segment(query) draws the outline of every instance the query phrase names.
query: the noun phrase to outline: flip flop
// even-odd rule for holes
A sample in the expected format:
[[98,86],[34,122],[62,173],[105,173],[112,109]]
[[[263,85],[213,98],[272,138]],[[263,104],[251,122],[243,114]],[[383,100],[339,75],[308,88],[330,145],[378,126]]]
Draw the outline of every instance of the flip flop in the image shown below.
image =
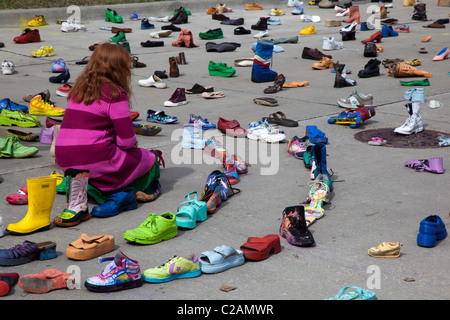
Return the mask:
[[384,145],[388,142],[387,141],[379,137],[372,137],[370,142],[369,140],[368,143],[370,145],[379,146]]
[[267,118],[268,123],[272,124],[276,124],[289,127],[294,127],[298,126],[298,122],[290,119],[287,119],[285,114],[281,111],[277,111],[277,112],[271,114],[267,117],[261,118],[264,122]]
[[8,196],[7,195],[6,201],[8,201],[10,203],[20,205],[24,205],[28,204],[28,196],[27,187],[26,185],[21,188],[15,193]]

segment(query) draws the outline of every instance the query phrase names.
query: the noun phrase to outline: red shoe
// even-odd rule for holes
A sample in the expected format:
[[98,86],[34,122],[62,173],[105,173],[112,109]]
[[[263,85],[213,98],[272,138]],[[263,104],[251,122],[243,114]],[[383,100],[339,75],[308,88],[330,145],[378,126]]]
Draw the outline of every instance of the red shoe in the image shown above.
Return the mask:
[[134,111],[130,111],[130,116],[132,121],[133,121],[139,117],[139,112]]
[[39,42],[41,41],[39,31],[40,30],[36,29],[32,30],[28,28],[26,28],[22,33],[21,35],[14,38],[14,41],[17,43],[24,43]]
[[374,33],[370,38],[366,40],[362,40],[361,42],[365,44],[365,43],[370,42],[375,42],[380,43],[382,38],[383,38],[383,36],[381,32],[382,31],[377,31],[379,32]]
[[64,288],[73,289],[73,285],[75,284],[75,278],[71,274],[62,272],[57,269],[46,269],[35,274],[31,274],[23,276],[19,278],[18,283],[19,287],[28,292],[35,293],[46,293],[50,291]]
[[281,248],[279,236],[275,234],[270,234],[263,237],[249,237],[246,243],[241,246],[240,249],[243,253],[245,258],[249,260],[263,260],[267,259],[270,253],[276,254],[280,252]]
[[59,96],[67,97],[69,93],[72,88],[72,86],[66,83],[61,87],[57,88],[56,93]]
[[228,120],[224,119],[221,117],[219,117],[217,127],[220,131],[229,135],[232,136],[238,137],[242,137],[247,135],[247,130],[241,128],[239,122],[236,120]]
[[56,119],[50,117],[46,117],[46,127],[49,128],[55,125],[60,125],[62,124],[62,120]]

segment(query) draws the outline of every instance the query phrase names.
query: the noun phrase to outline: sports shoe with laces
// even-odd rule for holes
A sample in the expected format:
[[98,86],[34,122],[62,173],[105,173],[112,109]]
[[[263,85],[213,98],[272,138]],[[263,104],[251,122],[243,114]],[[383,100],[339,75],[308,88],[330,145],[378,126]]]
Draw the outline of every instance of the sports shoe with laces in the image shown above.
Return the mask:
[[66,65],[65,61],[61,58],[58,59],[54,60],[53,59],[52,66],[52,72],[55,73],[60,73],[65,71],[66,69]]
[[0,157],[9,158],[23,158],[30,157],[38,153],[39,149],[35,147],[28,147],[21,144],[18,136],[10,136],[7,138],[0,138]]
[[286,139],[284,132],[276,129],[271,125],[268,124],[267,119],[263,122],[260,121],[256,122],[252,122],[249,127],[248,133],[247,134],[247,138],[254,140],[261,140],[268,143],[276,143],[282,141]]
[[307,26],[299,32],[301,33],[299,34],[304,35],[314,34],[316,33],[315,26]]
[[402,244],[398,242],[396,243],[388,242],[384,242],[375,247],[371,247],[368,251],[368,254],[373,257],[390,258],[396,258],[400,256],[400,251]]
[[90,277],[85,281],[85,286],[88,290],[96,292],[109,292],[140,287],[143,283],[140,268],[138,261],[129,258],[121,252],[119,252],[114,257],[100,258],[98,259],[99,263],[107,261],[111,261],[106,267],[98,276]]
[[0,101],[0,110],[3,109],[7,109],[11,111],[15,111],[19,110],[25,113],[28,113],[28,108],[27,106],[18,104],[12,101],[8,98],[6,98],[1,100]]
[[27,128],[28,127],[40,127],[40,121],[37,117],[23,112],[19,110],[13,111],[8,110],[4,108],[5,109],[1,109],[0,118],[0,125],[11,126],[15,125],[16,126]]
[[351,109],[356,108],[360,106],[372,106],[373,102],[373,95],[371,94],[363,94],[355,90],[353,94],[352,92],[347,98],[337,100],[337,105],[340,107],[348,109],[351,108]]
[[39,42],[41,41],[39,31],[40,30],[36,29],[32,30],[28,28],[25,28],[21,35],[14,38],[13,40],[17,43],[24,43]]
[[178,256],[174,256],[163,264],[157,267],[148,269],[143,272],[142,277],[144,281],[152,283],[160,283],[182,278],[189,278],[196,277],[201,275],[201,271],[199,263],[198,255],[193,255],[187,258]]
[[31,55],[34,57],[38,57],[38,58],[50,56],[54,56],[54,51],[52,46],[41,46],[40,48],[31,52]]
[[3,60],[2,63],[2,73],[5,75],[10,75],[14,74],[15,70],[15,64],[10,60]]
[[35,27],[47,25],[47,24],[43,15],[35,15],[33,19],[30,21],[29,21],[27,25],[30,27]]
[[166,212],[160,215],[150,213],[146,220],[137,227],[139,228],[128,230],[124,233],[124,239],[131,242],[142,244],[154,244],[166,240],[173,238],[177,235],[177,228],[176,217],[174,213]]
[[66,111],[62,108],[56,107],[53,102],[49,101],[44,101],[41,95],[36,95],[35,97],[31,99],[29,112],[31,115],[50,116],[63,116],[65,112]]
[[344,45],[344,43],[342,42],[336,41],[334,37],[323,37],[323,45],[322,49],[325,50],[334,50],[343,49]]

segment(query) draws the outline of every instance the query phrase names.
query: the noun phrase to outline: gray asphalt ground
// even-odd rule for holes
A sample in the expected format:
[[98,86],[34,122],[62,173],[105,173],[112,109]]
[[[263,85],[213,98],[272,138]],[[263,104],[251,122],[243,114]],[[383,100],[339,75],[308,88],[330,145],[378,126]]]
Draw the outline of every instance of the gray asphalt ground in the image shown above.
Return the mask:
[[[305,4],[305,14],[320,16],[315,35],[300,36],[299,31],[311,23],[300,21],[286,3],[260,2],[264,7],[262,11],[244,11],[245,2],[231,1],[226,5],[234,11],[226,14],[233,19],[244,17],[247,30],[275,6],[285,11],[281,25],[268,27],[271,39],[299,35],[298,44],[282,44],[284,51],[273,55],[272,69],[285,75],[287,81],[310,81],[307,87],[285,89],[269,96],[279,100],[278,107],[259,106],[253,102],[271,83],[254,83],[250,80],[251,68],[236,67],[237,73],[231,78],[212,77],[208,73],[208,61],[224,62],[232,67],[235,59],[253,57],[251,45],[255,31],[250,35],[233,36],[234,26],[222,25],[205,12],[217,3],[209,1],[187,1],[140,4],[114,7],[125,21],[120,27],[130,27],[134,31],[126,35],[133,53],[148,67],[133,70],[134,110],[141,114],[136,122],[146,124],[146,111],[162,109],[181,120],[176,125],[164,125],[161,133],[153,137],[138,136],[140,147],[162,150],[166,167],[161,169],[162,195],[156,201],[140,205],[138,209],[105,219],[94,218],[71,228],[53,227],[49,230],[25,236],[7,235],[0,239],[0,248],[7,249],[28,240],[35,242],[52,241],[57,243],[58,258],[45,261],[36,261],[15,267],[0,267],[0,272],[16,272],[23,276],[53,267],[62,271],[78,270],[79,289],[70,290],[62,289],[39,295],[26,293],[17,284],[3,300],[154,300],[320,300],[332,297],[344,286],[357,286],[375,291],[378,300],[437,300],[450,298],[449,255],[449,239],[442,240],[433,248],[419,247],[416,242],[420,221],[431,214],[438,214],[448,226],[449,220],[448,173],[417,172],[404,166],[404,161],[441,157],[447,170],[449,148],[405,148],[375,147],[356,140],[353,135],[362,130],[399,127],[406,119],[404,92],[408,87],[400,86],[399,79],[387,76],[383,66],[379,77],[361,79],[356,76],[369,59],[363,56],[364,46],[360,43],[374,32],[357,30],[356,41],[346,41],[343,50],[328,52],[353,72],[349,77],[357,81],[357,86],[338,89],[333,87],[335,75],[328,70],[312,70],[313,61],[300,58],[304,46],[322,49],[322,38],[332,36],[340,41],[340,27],[325,27],[325,19],[336,19],[333,9],[323,9]],[[205,221],[192,230],[179,229],[176,238],[153,245],[131,245],[123,237],[124,231],[135,228],[152,213],[174,212],[190,191],[201,192],[210,172],[224,168],[198,150],[180,150],[180,133],[190,114],[200,115],[216,124],[219,117],[238,120],[244,127],[276,111],[283,111],[287,117],[298,121],[298,128],[280,127],[288,138],[304,135],[306,125],[316,125],[330,139],[327,148],[328,168],[333,170],[335,182],[330,204],[325,207],[325,216],[310,227],[316,242],[313,248],[294,247],[281,238],[282,251],[261,262],[249,262],[221,273],[157,284],[144,283],[140,288],[106,294],[90,292],[84,288],[84,280],[100,273],[107,263],[97,264],[97,260],[71,261],[65,255],[66,247],[83,233],[91,236],[105,234],[115,236],[116,249],[105,256],[112,256],[120,251],[139,262],[142,271],[158,266],[174,255],[197,254],[223,244],[238,248],[251,236],[278,234],[283,208],[303,202],[309,191],[310,173],[302,163],[286,152],[286,143],[274,145],[227,139],[217,131],[207,133],[223,140],[229,150],[235,149],[252,164],[236,186],[242,192],[227,201]],[[56,95],[57,84],[50,83],[52,60],[61,57],[68,63],[72,77],[68,83],[73,83],[84,67],[74,63],[91,54],[87,47],[108,40],[113,34],[98,27],[115,25],[104,21],[105,7],[81,8],[81,19],[87,32],[63,33],[55,20],[68,18],[65,8],[0,12],[1,41],[6,45],[0,49],[0,60],[9,59],[15,63],[17,72],[13,75],[0,75],[0,97],[23,103],[22,97],[49,89],[56,104],[64,109],[67,100]],[[437,6],[437,1],[426,1],[429,22],[411,20],[412,7],[403,7],[401,1],[395,0],[387,16],[410,26],[411,32],[383,39],[384,51],[377,58],[421,59],[422,65],[417,68],[432,72],[431,85],[425,89],[426,100],[421,111],[426,130],[450,132],[449,77],[449,60],[433,62],[432,57],[449,43],[449,29],[422,28],[436,19],[447,18],[450,8]],[[1,159],[0,208],[5,226],[19,221],[27,214],[27,206],[10,205],[4,199],[26,184],[26,178],[45,176],[56,170],[62,173],[58,166],[50,162],[49,145],[23,142],[24,145],[39,147],[39,154],[29,159]],[[170,45],[178,36],[178,32],[164,39],[164,47],[144,48],[139,43],[150,39],[149,34],[167,23],[155,22],[154,30],[140,30],[140,21],[129,20],[134,9],[141,17],[173,15],[173,10],[182,5],[192,11],[188,24],[179,26],[192,32],[197,48],[181,48]],[[328,118],[344,110],[335,105],[337,99],[346,97],[355,89],[364,94],[373,93],[376,115],[356,129],[327,123]],[[150,76],[156,70],[169,70],[168,57],[185,52],[187,64],[179,66],[181,77],[166,79],[167,89],[141,88],[137,82]],[[223,99],[207,100],[198,95],[187,95],[188,105],[172,108],[162,106],[177,87],[190,88],[196,83],[225,92]],[[43,43],[17,44],[12,40],[24,30],[23,23],[32,19],[35,14],[43,14],[49,25],[39,28]],[[218,53],[206,52],[205,43],[197,34],[221,27],[225,37],[212,42],[237,42],[242,45],[233,52]],[[369,256],[366,250],[385,241],[404,243],[398,259],[378,259]],[[43,45],[53,45],[56,57],[34,58],[29,53]],[[55,198],[51,216],[52,221],[65,207],[66,197],[58,194]],[[369,18],[368,7],[377,3],[358,1],[363,22]],[[440,101],[444,106],[433,110],[428,104],[430,100]],[[236,288],[226,293],[218,289],[224,284]],[[16,129],[39,134],[40,128]],[[424,46],[428,48],[429,54],[419,54],[418,49]],[[424,44],[420,40],[429,34],[432,41]],[[9,128],[1,127],[2,135]]]

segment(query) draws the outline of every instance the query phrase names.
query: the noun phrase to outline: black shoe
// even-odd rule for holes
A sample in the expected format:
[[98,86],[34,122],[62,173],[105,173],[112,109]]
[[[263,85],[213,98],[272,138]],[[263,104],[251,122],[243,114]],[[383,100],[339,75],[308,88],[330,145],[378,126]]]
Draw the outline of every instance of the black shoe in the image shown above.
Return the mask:
[[267,20],[269,19],[266,17],[261,17],[257,23],[257,24],[251,26],[252,31],[253,30],[257,30],[264,31],[268,29]]
[[162,41],[152,41],[148,40],[145,42],[141,42],[141,46],[146,47],[157,47],[164,46],[164,42]]
[[161,79],[167,79],[168,77],[166,73],[166,70],[162,70],[164,71],[155,71],[154,74],[155,75]]
[[175,32],[177,32],[181,31],[181,28],[178,27],[172,24],[170,25],[162,26],[161,29],[164,30],[171,30]]
[[377,59],[372,59],[365,65],[364,69],[359,71],[358,76],[358,77],[363,78],[367,78],[380,75],[380,71],[379,66],[381,62]]
[[57,76],[53,76],[49,78],[49,81],[52,83],[63,83],[61,82],[67,83],[70,77],[70,74],[69,69],[65,69],[67,70],[65,72],[60,74]]
[[230,25],[243,25],[244,23],[244,18],[240,18],[236,19],[230,19],[221,21],[221,24]]
[[186,11],[182,10],[183,11],[179,11],[175,16],[168,20],[173,24],[181,24],[188,23],[188,15]]
[[251,30],[246,29],[243,27],[238,27],[234,29],[234,35],[239,35],[250,34],[251,32]]
[[377,52],[376,44],[373,42],[368,42],[365,44],[364,53],[364,57],[377,57],[378,53]]

